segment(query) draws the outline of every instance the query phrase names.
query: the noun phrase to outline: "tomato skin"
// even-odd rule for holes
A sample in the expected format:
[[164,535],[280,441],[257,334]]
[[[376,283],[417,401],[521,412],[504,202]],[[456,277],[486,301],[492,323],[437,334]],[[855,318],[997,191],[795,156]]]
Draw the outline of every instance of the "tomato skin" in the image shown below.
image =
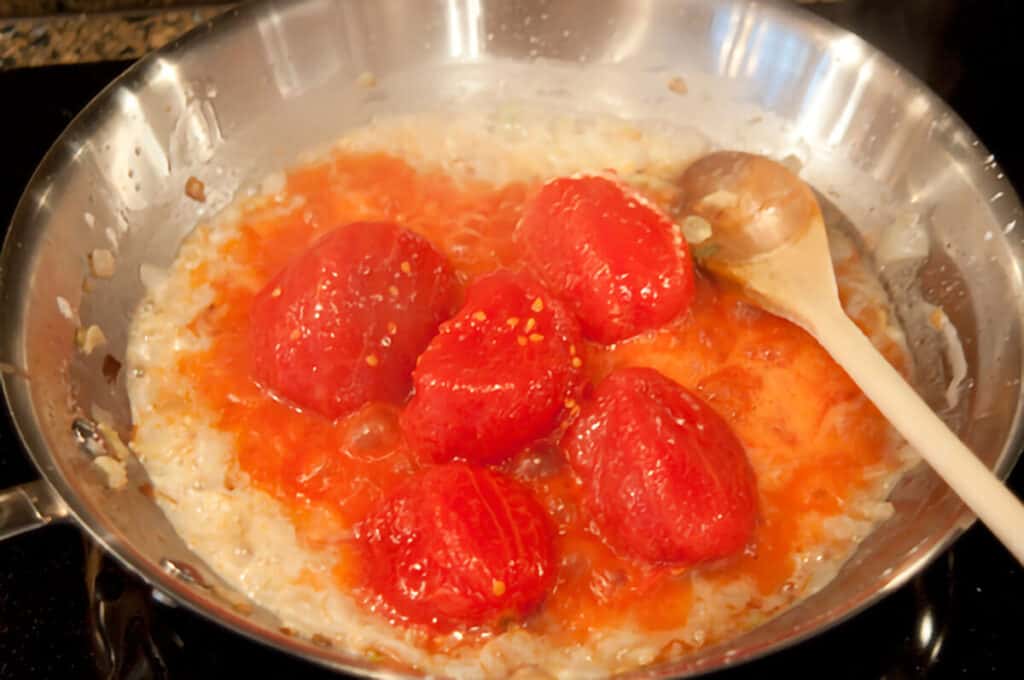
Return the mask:
[[595,390],[592,399],[582,405],[580,415],[566,431],[560,446],[584,486],[587,504],[605,540],[620,553],[655,564],[688,565],[729,556],[743,550],[752,537],[757,519],[757,489],[754,474],[742,445],[726,422],[698,397],[652,368],[625,368],[612,372]]
[[587,337],[607,345],[668,323],[687,310],[695,295],[693,266],[686,241],[669,218],[625,186],[609,178],[594,175],[552,179],[527,204],[515,235],[530,269],[575,312]]
[[449,263],[422,237],[391,223],[362,222],[348,224],[331,230],[298,255],[257,294],[251,311],[249,335],[251,368],[255,380],[297,406],[317,412],[332,419],[348,415],[372,400],[401,404],[408,396],[415,361],[438,327],[456,308],[460,290]]
[[380,609],[405,622],[427,625],[439,631],[496,623],[506,615],[520,619],[535,610],[553,585],[555,570],[553,529],[548,515],[525,487],[500,473],[462,463],[450,463],[425,469],[393,492],[357,528],[367,586]]
[[578,397],[582,384],[581,338],[577,323],[565,307],[528,274],[499,271],[478,279],[468,290],[465,306],[451,319],[444,323],[422,356],[414,373],[415,392],[400,420],[408,441],[418,451],[439,462],[461,459],[481,464],[502,462],[533,441],[550,433]]

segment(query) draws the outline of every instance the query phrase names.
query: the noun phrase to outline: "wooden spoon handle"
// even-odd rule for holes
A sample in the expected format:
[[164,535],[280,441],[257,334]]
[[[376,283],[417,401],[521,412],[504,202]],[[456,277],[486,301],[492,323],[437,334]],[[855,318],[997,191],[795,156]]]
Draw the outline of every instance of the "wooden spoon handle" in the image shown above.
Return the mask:
[[849,318],[841,313],[819,316],[809,329],[903,437],[908,441],[1020,562],[1024,565],[1024,506],[935,414],[902,377],[882,356]]

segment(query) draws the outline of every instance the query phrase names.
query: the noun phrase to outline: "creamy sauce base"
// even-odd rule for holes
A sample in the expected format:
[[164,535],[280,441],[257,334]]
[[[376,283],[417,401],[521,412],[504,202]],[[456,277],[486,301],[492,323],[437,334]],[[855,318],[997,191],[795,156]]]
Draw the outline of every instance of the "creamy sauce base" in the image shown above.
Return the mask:
[[[430,671],[467,675],[505,675],[530,662],[557,676],[603,674],[686,653],[749,629],[826,584],[855,546],[892,508],[883,500],[905,461],[887,424],[823,350],[801,330],[746,303],[738,291],[702,273],[693,310],[668,327],[608,348],[589,343],[582,354],[589,377],[595,382],[619,365],[650,365],[700,394],[735,428],[757,473],[761,516],[753,544],[742,556],[685,571],[645,566],[617,557],[590,528],[577,486],[551,441],[537,443],[503,468],[532,487],[558,527],[561,562],[555,588],[537,614],[503,631],[480,630],[445,636],[391,626],[367,608],[351,528],[374,502],[425,463],[401,441],[395,406],[375,404],[336,424],[276,401],[251,381],[245,339],[251,298],[288,260],[329,227],[360,220],[391,220],[422,234],[450,258],[463,283],[494,269],[519,265],[511,234],[524,200],[547,176],[612,168],[666,209],[675,199],[671,178],[706,147],[693,132],[655,130],[608,119],[508,118],[507,114],[466,115],[458,121],[423,116],[381,122],[346,136],[329,157],[290,172],[273,195],[250,200],[189,237],[167,280],[154,289],[134,323],[128,361],[141,372],[129,385],[137,430],[134,443],[159,493],[161,504],[189,545],[226,579],[302,634],[321,634],[354,651],[380,655]],[[903,355],[883,300],[852,250],[837,265],[844,300],[859,324],[895,364]]]

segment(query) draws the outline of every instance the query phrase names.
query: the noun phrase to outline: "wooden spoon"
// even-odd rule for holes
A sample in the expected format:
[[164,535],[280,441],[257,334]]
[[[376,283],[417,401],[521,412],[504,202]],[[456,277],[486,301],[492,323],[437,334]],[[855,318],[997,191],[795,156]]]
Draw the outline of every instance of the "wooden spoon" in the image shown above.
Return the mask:
[[1020,562],[1024,564],[1024,506],[932,411],[846,315],[840,304],[821,210],[808,186],[782,165],[763,157],[737,152],[718,152],[700,159],[686,170],[681,181],[684,213],[703,218],[712,226],[705,266],[743,285],[755,300],[767,310],[798,325],[814,336],[896,429],[963,500]]

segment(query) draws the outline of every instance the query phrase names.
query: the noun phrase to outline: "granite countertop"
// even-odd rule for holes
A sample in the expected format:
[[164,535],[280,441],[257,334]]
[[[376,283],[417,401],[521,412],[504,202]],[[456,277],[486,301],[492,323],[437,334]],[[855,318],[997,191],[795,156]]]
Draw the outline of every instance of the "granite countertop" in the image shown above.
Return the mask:
[[0,69],[113,60],[131,60],[164,45],[206,20],[230,8],[231,4],[214,4],[186,8],[164,9],[138,9],[127,11],[107,11],[70,14],[66,13],[35,16],[0,17]]
[[[115,60],[131,60],[164,45],[206,20],[230,8],[236,3],[231,0],[145,0],[0,0],[0,70],[24,67]],[[792,0],[805,5],[839,3],[845,0]]]

